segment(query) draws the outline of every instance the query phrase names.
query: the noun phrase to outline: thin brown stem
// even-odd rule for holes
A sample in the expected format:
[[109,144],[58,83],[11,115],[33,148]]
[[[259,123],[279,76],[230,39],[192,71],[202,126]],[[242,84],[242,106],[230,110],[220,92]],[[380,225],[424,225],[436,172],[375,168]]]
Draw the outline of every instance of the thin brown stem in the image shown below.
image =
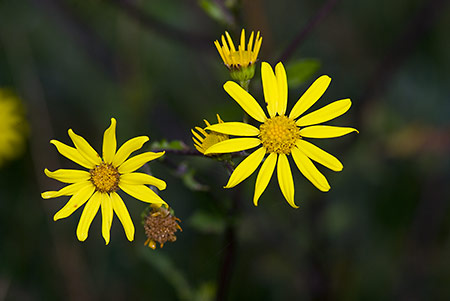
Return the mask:
[[131,18],[135,20],[147,29],[153,31],[162,36],[181,43],[192,48],[201,49],[212,49],[212,42],[214,39],[209,37],[182,30],[163,22],[155,17],[143,12],[140,8],[130,1],[124,0],[109,0],[110,3],[114,5]]

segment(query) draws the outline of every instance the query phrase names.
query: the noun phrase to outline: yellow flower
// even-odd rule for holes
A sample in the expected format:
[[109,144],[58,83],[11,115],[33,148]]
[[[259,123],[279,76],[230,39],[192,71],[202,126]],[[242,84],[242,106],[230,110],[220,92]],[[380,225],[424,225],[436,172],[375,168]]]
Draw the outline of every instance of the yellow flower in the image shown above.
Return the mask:
[[52,172],[45,168],[45,174],[49,177],[70,184],[58,191],[48,191],[41,194],[44,199],[53,198],[61,196],[72,196],[66,205],[53,216],[55,221],[69,216],[86,202],[76,231],[78,239],[82,241],[86,240],[91,223],[100,208],[102,215],[102,235],[107,245],[110,240],[110,231],[114,211],[123,225],[128,241],[133,241],[135,229],[126,206],[117,192],[120,189],[135,198],[159,206],[168,204],[146,185],[152,185],[161,190],[165,189],[167,185],[164,181],[144,173],[134,172],[148,162],[162,156],[165,152],[146,152],[128,159],[131,153],[139,149],[150,139],[146,135],[133,138],[124,143],[117,151],[116,132],[116,120],[112,117],[110,127],[104,132],[103,143],[103,157],[102,159],[86,140],[69,129],[68,133],[75,147],[69,146],[55,140],[50,141],[63,156],[88,169],[88,171],[67,169],[60,169]]
[[242,28],[240,43],[236,51],[236,49],[232,40],[228,32],[225,32],[226,40],[223,34],[221,38],[222,43],[222,47],[217,39],[214,43],[224,63],[231,72],[231,76],[234,80],[245,81],[252,79],[255,71],[254,64],[256,63],[262,42],[262,38],[259,31],[257,33],[256,38],[254,38],[254,32],[251,32],[246,49],[245,34],[245,30]]
[[[228,135],[221,134],[213,131],[206,132],[205,130],[199,127],[195,127],[195,132],[193,128],[191,131],[194,137],[192,137],[195,147],[200,153],[205,154],[205,151],[211,146],[217,143],[228,139]],[[203,120],[208,128],[211,124],[207,120]],[[217,114],[218,123],[223,123],[219,115]],[[208,155],[213,155],[212,153]]]
[[263,162],[257,177],[253,201],[256,207],[259,198],[269,183],[276,166],[278,181],[281,191],[288,203],[294,208],[298,208],[294,201],[294,185],[288,155],[292,157],[300,172],[320,190],[326,192],[331,188],[326,179],[315,166],[311,160],[315,161],[334,171],[340,171],[344,168],[339,160],[330,154],[307,141],[303,138],[334,138],[358,131],[353,128],[322,125],[317,124],[329,121],[345,113],[351,106],[350,99],[338,100],[322,108],[300,117],[306,111],[322,96],[331,82],[331,78],[325,75],[318,78],[300,98],[287,116],[286,112],[288,93],[286,72],[282,63],[278,63],[274,72],[268,63],[263,62],[261,69],[262,84],[269,118],[254,98],[236,83],[228,80],[224,85],[224,89],[242,108],[249,115],[262,124],[258,128],[249,124],[238,122],[227,122],[209,126],[205,129],[228,135],[245,136],[240,138],[233,138],[216,144],[210,147],[205,153],[227,153],[241,151],[259,147],[236,167],[225,187],[230,188],[235,186],[251,175],[259,166]]
[[242,29],[241,34],[240,44],[237,51],[232,40],[228,32],[225,32],[226,40],[223,34],[221,37],[222,47],[217,39],[214,43],[224,63],[229,69],[246,67],[255,63],[257,59],[260,49],[262,42],[262,37],[260,37],[260,32],[258,31],[255,40],[254,37],[254,32],[252,32],[249,38],[248,44],[246,50],[245,35],[245,31],[246,30]]
[[18,155],[21,154],[24,148],[27,129],[27,124],[24,118],[20,100],[10,92],[4,89],[0,89],[0,167],[7,160],[12,159]]

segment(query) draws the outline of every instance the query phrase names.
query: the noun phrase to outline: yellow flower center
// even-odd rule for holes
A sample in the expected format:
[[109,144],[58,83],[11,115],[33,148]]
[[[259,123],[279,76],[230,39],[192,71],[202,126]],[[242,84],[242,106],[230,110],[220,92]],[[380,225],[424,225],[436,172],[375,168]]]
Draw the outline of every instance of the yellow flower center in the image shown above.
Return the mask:
[[275,116],[265,121],[260,127],[260,132],[259,137],[261,140],[263,145],[269,153],[289,154],[294,146],[297,140],[301,138],[300,134],[300,130],[293,119],[291,119],[286,116]]
[[115,167],[110,164],[104,163],[98,165],[94,168],[90,170],[91,177],[90,179],[97,191],[104,193],[110,193],[118,190],[119,178],[120,180],[120,175],[118,171]]
[[252,51],[244,50],[238,50],[240,51],[232,52],[230,53],[230,57],[232,62],[233,62],[230,67],[233,68],[239,68],[246,67],[254,63],[254,62],[251,61],[253,52]]

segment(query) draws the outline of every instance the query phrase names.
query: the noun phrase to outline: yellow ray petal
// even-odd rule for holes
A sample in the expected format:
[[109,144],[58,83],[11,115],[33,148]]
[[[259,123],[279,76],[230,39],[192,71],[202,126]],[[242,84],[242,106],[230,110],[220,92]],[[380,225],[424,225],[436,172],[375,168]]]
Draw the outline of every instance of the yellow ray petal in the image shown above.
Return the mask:
[[53,172],[52,172],[45,168],[44,172],[48,177],[52,178],[64,183],[73,183],[85,181],[90,179],[90,173],[86,171],[80,170],[63,169],[59,169]]
[[52,144],[57,148],[58,152],[67,158],[76,163],[86,168],[91,169],[95,167],[95,164],[87,160],[81,155],[77,149],[69,146],[56,140],[51,140],[50,143]]
[[260,133],[259,129],[251,125],[245,123],[239,122],[226,122],[224,123],[220,123],[209,126],[205,129],[220,133],[229,135],[242,136],[256,136]]
[[311,107],[324,93],[328,87],[331,81],[331,78],[325,75],[323,75],[316,80],[300,98],[294,106],[289,116],[291,119],[295,119],[298,117]]
[[165,181],[162,180],[147,174],[143,173],[133,172],[135,173],[131,173],[125,174],[120,176],[120,182],[126,184],[136,185],[141,184],[152,185],[156,187],[160,190],[164,190],[165,189],[167,185],[166,185]]
[[91,197],[95,190],[95,188],[93,185],[89,185],[77,191],[70,199],[63,208],[60,209],[54,216],[54,221],[65,218],[69,216],[75,211],[79,208]]
[[133,172],[144,165],[146,163],[153,160],[158,158],[164,155],[165,151],[161,152],[157,152],[157,153],[152,152],[148,152],[137,155],[129,159],[119,166],[118,169],[119,173],[123,174]]
[[205,151],[205,155],[215,153],[213,154],[222,153],[229,153],[236,152],[253,148],[261,144],[260,139],[256,138],[235,138],[233,139],[226,140],[215,144],[210,147]]
[[263,163],[257,177],[255,188],[255,190],[253,200],[255,206],[259,205],[258,204],[258,201],[260,197],[265,190],[271,178],[274,171],[277,160],[277,154],[273,153],[271,153],[266,159]]
[[101,197],[101,202],[102,224],[102,235],[105,241],[105,244],[108,245],[110,240],[110,231],[112,223],[113,217],[113,211],[112,202],[108,194],[102,192]]
[[256,62],[258,54],[260,50],[262,43],[263,38],[261,36],[260,38],[260,33],[258,30],[257,35],[255,41],[254,49],[252,53],[253,57],[252,61],[255,62]]
[[323,125],[315,125],[317,126],[312,126],[300,129],[300,134],[302,137],[313,138],[331,138],[343,136],[352,132],[356,132],[359,133],[356,129],[348,127],[327,126]]
[[84,138],[74,133],[72,129],[68,129],[68,133],[76,148],[85,159],[92,163],[96,165],[102,164],[102,160],[98,154]]
[[81,181],[83,182],[79,182],[72,184],[68,185],[64,187],[58,191],[48,191],[41,193],[41,197],[45,199],[53,198],[66,195],[72,195],[74,194],[81,189],[82,189],[87,186],[93,186],[92,182],[88,181]]
[[245,50],[245,29],[242,29],[241,33],[240,46],[241,48],[242,46],[242,50]]
[[318,170],[310,159],[303,153],[299,149],[294,147],[291,152],[295,163],[302,174],[315,186],[321,191],[326,192],[330,190],[330,186],[327,180]]
[[277,80],[271,66],[266,62],[262,62],[261,69],[261,75],[265,100],[267,105],[267,109],[269,113],[270,117],[274,117],[276,113],[278,106],[278,102],[279,96],[278,89]]
[[230,50],[225,39],[224,35],[221,36],[222,45],[222,49],[224,56],[226,60],[224,61],[225,65],[230,66],[232,63],[230,52]]
[[156,193],[146,186],[144,185],[132,185],[123,183],[119,183],[119,187],[125,192],[135,198],[144,202],[155,204],[166,204],[166,202],[159,197]]
[[103,145],[103,158],[106,163],[112,163],[116,150],[117,146],[116,137],[116,122],[115,118],[111,118],[111,124],[109,128],[104,132]]
[[251,55],[253,44],[254,34],[253,30],[250,35],[247,47],[247,49],[250,53]]
[[231,51],[234,52],[236,51],[234,44],[231,38],[231,37],[227,31],[225,31],[225,33],[229,46]]
[[195,145],[194,146],[199,152],[203,154],[204,152],[203,148],[199,147],[201,146]]
[[133,241],[134,237],[135,229],[132,221],[128,211],[123,201],[120,197],[116,192],[112,192],[110,196],[112,202],[112,206],[114,211],[118,217],[123,226],[126,236],[129,241]]
[[259,148],[242,161],[236,168],[231,175],[228,182],[224,188],[231,188],[237,185],[250,176],[257,168],[263,159],[267,151],[263,148]]
[[295,194],[293,179],[289,163],[286,154],[279,154],[278,159],[277,170],[277,174],[279,185],[283,195],[289,204],[294,208],[298,208],[294,201],[294,192]]
[[316,146],[304,140],[299,139],[296,144],[299,149],[307,156],[311,159],[334,171],[342,171],[343,167],[342,163],[335,157]]
[[195,136],[198,140],[203,141],[204,138],[203,138],[196,132],[192,129],[191,128],[191,132],[194,136],[194,138]]
[[227,81],[223,86],[225,90],[242,108],[246,112],[253,118],[258,121],[264,122],[267,118],[264,112],[260,106],[254,98],[240,86],[236,83],[231,81]]
[[216,40],[214,43],[224,63],[226,63],[226,61],[221,45],[220,47],[220,43]]
[[130,154],[139,149],[143,146],[143,144],[147,142],[150,139],[146,136],[140,136],[131,139],[124,143],[119,149],[115,155],[113,161],[113,166],[117,167],[121,165],[130,155]]
[[322,108],[308,114],[298,119],[295,123],[299,126],[307,126],[321,123],[326,122],[344,114],[351,106],[351,99],[344,99],[342,100],[336,101]]
[[279,115],[285,115],[287,106],[288,94],[287,77],[285,69],[282,63],[280,62],[276,65],[275,70],[275,74],[277,82],[278,90],[278,94],[277,111]]
[[80,220],[78,224],[76,233],[79,240],[84,242],[88,236],[88,232],[93,219],[97,213],[99,209],[101,201],[101,192],[95,192],[86,204],[83,210]]

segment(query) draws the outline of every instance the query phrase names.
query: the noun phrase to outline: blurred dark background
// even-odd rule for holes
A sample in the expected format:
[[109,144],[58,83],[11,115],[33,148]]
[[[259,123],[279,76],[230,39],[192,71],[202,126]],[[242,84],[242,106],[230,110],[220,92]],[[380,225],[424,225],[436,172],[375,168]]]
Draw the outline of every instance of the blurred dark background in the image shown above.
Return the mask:
[[[132,1],[118,0],[1,0],[0,5],[0,86],[12,89],[23,101],[30,130],[26,152],[0,167],[0,300],[142,300],[213,299],[221,262],[225,252],[224,231],[230,200],[239,196],[239,215],[234,221],[237,232],[236,259],[228,294],[231,300],[450,300],[450,159],[450,4],[444,0],[380,1],[359,1],[177,0]],[[53,215],[67,202],[67,197],[45,200],[40,198],[41,191],[62,188],[62,183],[45,178],[43,169],[71,168],[76,166],[58,154],[49,141],[53,138],[69,144],[67,129],[72,128],[100,151],[103,132],[112,116],[118,120],[118,144],[138,135],[148,135],[152,141],[180,140],[191,146],[190,129],[207,119],[213,123],[218,112],[225,121],[240,120],[242,111],[221,88],[229,76],[212,42],[228,29],[236,41],[241,27],[261,31],[263,38],[260,60],[276,64],[281,56],[285,65],[314,61],[315,71],[307,70],[305,78],[290,86],[288,106],[292,106],[313,80],[321,74],[329,74],[334,81],[314,109],[336,100],[351,97],[353,105],[349,112],[331,124],[357,127],[361,134],[316,143],[342,160],[345,169],[338,174],[319,166],[333,188],[327,193],[319,192],[293,167],[298,209],[291,208],[283,198],[274,176],[256,208],[252,203],[255,174],[236,189],[223,191],[228,175],[220,163],[200,157],[167,155],[165,161],[151,163],[152,173],[168,182],[168,188],[160,194],[174,208],[183,228],[176,241],[154,251],[143,246],[145,238],[140,216],[146,205],[129,197],[125,201],[136,228],[135,241],[128,243],[118,218],[114,218],[109,246],[105,246],[101,234],[101,218],[96,216],[86,242],[78,242],[75,233],[81,210],[64,220],[53,223]],[[251,85],[251,93],[262,103],[261,85],[258,73]],[[195,190],[194,180],[209,187],[208,191]],[[297,36],[301,39],[290,54],[285,53]],[[180,176],[179,164],[190,174]]]

